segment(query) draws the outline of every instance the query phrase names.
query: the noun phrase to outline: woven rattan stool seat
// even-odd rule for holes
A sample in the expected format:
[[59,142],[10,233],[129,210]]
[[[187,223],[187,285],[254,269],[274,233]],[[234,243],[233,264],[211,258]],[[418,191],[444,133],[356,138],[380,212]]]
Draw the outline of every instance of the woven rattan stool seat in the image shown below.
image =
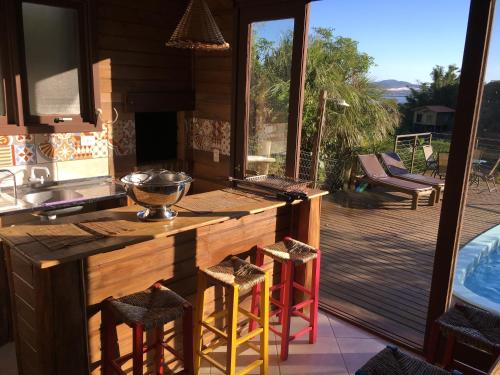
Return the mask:
[[276,260],[281,261],[287,261],[291,260],[297,265],[304,264],[316,258],[317,256],[317,250],[311,246],[290,238],[285,238],[284,240],[269,246],[262,248],[262,251],[267,255]]
[[233,284],[237,284],[240,290],[247,290],[259,283],[264,281],[265,277],[265,272],[260,268],[237,257],[231,257],[231,259],[220,263],[203,271],[210,277],[211,281],[217,284],[221,284],[224,286],[230,286]]
[[486,351],[490,353],[494,353],[500,350],[500,316],[474,307],[458,304],[440,317],[437,321],[444,333],[453,333],[458,341]]
[[183,306],[187,301],[169,289],[157,283],[155,286],[144,291],[133,294],[116,299],[112,299],[108,301],[112,311],[117,319],[129,325],[134,324],[143,324],[146,330],[154,328],[175,320],[183,315]]
[[394,347],[389,346],[370,359],[361,369],[356,372],[356,375],[438,375],[449,375],[454,373],[427,363],[425,361],[415,358],[404,353]]

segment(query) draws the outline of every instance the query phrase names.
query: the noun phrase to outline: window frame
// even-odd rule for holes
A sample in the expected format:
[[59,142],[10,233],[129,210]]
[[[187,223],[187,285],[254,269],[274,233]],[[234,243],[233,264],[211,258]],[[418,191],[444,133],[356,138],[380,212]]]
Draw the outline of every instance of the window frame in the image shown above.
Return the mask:
[[288,123],[286,164],[285,169],[285,175],[294,178],[298,177],[299,167],[305,75],[309,24],[310,0],[299,0],[283,2],[274,2],[262,0],[237,0],[237,12],[236,16],[238,27],[237,44],[233,51],[233,62],[235,67],[235,75],[233,79],[233,111],[231,153],[232,172],[235,177],[244,178],[247,167],[249,116],[250,74],[251,75],[249,58],[251,49],[251,23],[284,19],[294,19],[294,28]]
[[[52,133],[78,132],[101,131],[102,123],[96,111],[100,106],[99,69],[96,52],[95,25],[92,15],[94,11],[94,2],[90,0],[0,0],[0,9],[5,10],[5,22],[0,22],[5,24],[4,31],[0,30],[0,46],[2,53],[3,61],[8,59],[4,72],[7,89],[5,93],[7,105],[7,118],[0,122],[0,134],[10,135],[17,134]],[[58,114],[39,116],[34,116],[30,114],[26,63],[25,58],[22,6],[23,2],[76,9],[78,13],[80,48],[79,90],[80,98],[80,114],[70,115],[62,115]],[[58,117],[72,117],[73,121],[57,122],[53,121]]]

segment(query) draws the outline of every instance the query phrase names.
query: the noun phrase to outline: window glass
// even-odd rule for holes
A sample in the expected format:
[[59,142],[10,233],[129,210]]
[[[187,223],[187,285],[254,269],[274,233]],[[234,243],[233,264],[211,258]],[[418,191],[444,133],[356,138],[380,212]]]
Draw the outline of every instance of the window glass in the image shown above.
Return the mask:
[[22,8],[25,50],[30,114],[35,115],[70,114],[80,114],[79,75],[80,66],[78,24],[78,12],[74,9],[23,2]]
[[0,58],[0,115],[5,115],[5,102],[4,87],[3,78],[2,63]]
[[290,83],[292,59],[294,19],[285,19],[263,22],[252,23],[252,47],[250,57],[250,78],[249,121],[247,167],[246,173],[251,175],[260,174],[270,174],[285,175],[289,108]]

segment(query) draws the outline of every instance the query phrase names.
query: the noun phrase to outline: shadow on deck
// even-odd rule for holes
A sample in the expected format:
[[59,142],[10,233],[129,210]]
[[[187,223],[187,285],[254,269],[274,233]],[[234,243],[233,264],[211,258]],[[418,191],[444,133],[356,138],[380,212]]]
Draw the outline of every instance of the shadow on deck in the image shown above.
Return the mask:
[[[421,201],[418,210],[411,210],[411,200],[405,195],[380,190],[376,188],[362,193],[340,192],[325,197],[321,216],[321,247],[323,256],[321,286],[321,304],[325,308],[336,312],[390,338],[397,339],[411,346],[421,347],[423,342],[433,263],[441,205],[428,206],[426,198]],[[484,187],[479,189],[473,188],[469,191],[461,242],[462,246],[479,234],[500,222],[500,192],[489,193]]]

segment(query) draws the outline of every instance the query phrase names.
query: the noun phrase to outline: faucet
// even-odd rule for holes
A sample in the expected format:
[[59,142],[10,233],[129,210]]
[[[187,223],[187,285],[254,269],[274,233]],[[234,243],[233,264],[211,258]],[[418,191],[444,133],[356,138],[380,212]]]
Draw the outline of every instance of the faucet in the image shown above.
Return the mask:
[[[45,180],[45,179],[50,177],[50,170],[46,167],[45,167],[36,166],[31,168],[31,174],[28,180],[30,182],[40,182],[40,184],[44,184]],[[35,172],[38,170],[39,171],[44,171],[46,175],[46,178],[42,173],[38,178]]]
[[3,173],[7,173],[11,175],[13,180],[13,186],[14,190],[15,202],[17,204],[18,195],[17,194],[17,188],[16,177],[14,173],[8,169],[0,169],[0,173],[3,172]]

